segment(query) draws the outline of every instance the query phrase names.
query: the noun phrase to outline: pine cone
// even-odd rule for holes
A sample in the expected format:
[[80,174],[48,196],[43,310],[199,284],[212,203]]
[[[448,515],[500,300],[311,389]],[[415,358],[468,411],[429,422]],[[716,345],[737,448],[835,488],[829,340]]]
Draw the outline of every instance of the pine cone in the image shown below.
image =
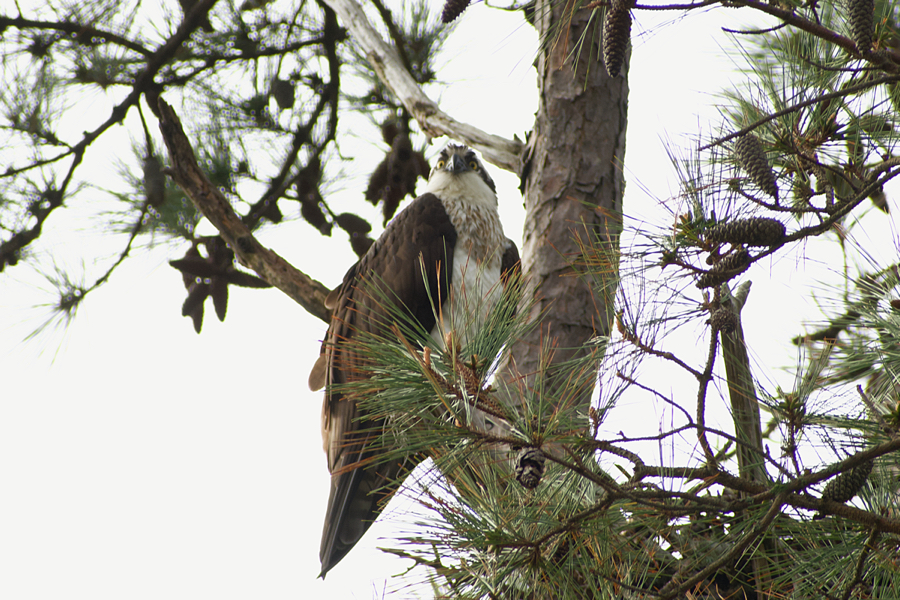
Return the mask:
[[882,211],[888,215],[890,211],[886,195],[884,192],[883,187],[879,187],[879,188],[873,191],[869,196],[875,206]]
[[733,278],[747,270],[750,260],[750,255],[748,251],[742,247],[725,256],[708,271],[703,273],[697,280],[696,287],[702,289],[717,286]]
[[771,246],[778,245],[783,241],[786,231],[785,226],[775,219],[762,217],[741,219],[711,227],[706,233],[706,238],[710,243],[717,244],[723,243],[744,244],[751,246]]
[[523,487],[530,489],[535,489],[539,483],[544,472],[545,458],[544,454],[539,448],[531,447],[524,447],[517,452],[515,465],[516,479]]
[[626,52],[631,30],[630,0],[612,0],[606,11],[603,32],[603,57],[609,77],[615,77],[619,74]]
[[738,322],[737,317],[733,311],[727,308],[719,308],[712,313],[709,320],[709,323],[713,331],[720,331],[723,333],[732,333],[737,327]]
[[271,222],[277,224],[282,222],[284,216],[277,203],[277,198],[272,198],[267,200],[263,209],[260,213],[261,216],[267,219]]
[[749,176],[752,181],[758,185],[761,190],[773,198],[778,199],[778,190],[775,176],[768,162],[761,143],[755,135],[748,133],[736,138],[734,145],[734,156],[737,163]]
[[453,21],[463,13],[470,4],[470,0],[447,0],[444,6],[441,17],[442,23],[447,24]]
[[350,239],[351,247],[358,257],[363,257],[374,242],[373,239],[363,234],[351,234]]
[[372,228],[370,224],[364,219],[353,213],[343,213],[334,218],[337,225],[352,235],[356,233],[363,234],[368,234]]
[[293,108],[295,101],[295,92],[294,83],[288,80],[282,80],[275,76],[270,84],[270,93],[281,110]]
[[855,467],[848,472],[842,473],[830,481],[825,487],[822,493],[822,499],[843,503],[849,501],[859,493],[866,482],[873,468],[874,464],[874,460],[870,460]]
[[[861,491],[867,480],[874,466],[874,460],[869,460],[855,467],[851,470],[840,474],[836,477],[829,481],[823,490],[821,498],[824,500],[829,500],[840,503],[846,503],[854,497]],[[824,517],[823,513],[818,513],[813,518],[817,520]]]
[[847,0],[848,15],[847,16],[849,27],[851,37],[856,45],[859,52],[864,55],[868,55],[871,51],[872,47],[874,30],[874,0]]
[[327,218],[320,205],[322,199],[317,189],[315,193],[307,196],[301,196],[300,202],[301,206],[300,214],[311,225],[320,231],[321,235],[330,236],[333,224]]
[[144,160],[143,169],[143,183],[147,202],[155,208],[161,207],[164,203],[166,199],[166,180],[162,170],[162,165],[154,153],[148,153]]

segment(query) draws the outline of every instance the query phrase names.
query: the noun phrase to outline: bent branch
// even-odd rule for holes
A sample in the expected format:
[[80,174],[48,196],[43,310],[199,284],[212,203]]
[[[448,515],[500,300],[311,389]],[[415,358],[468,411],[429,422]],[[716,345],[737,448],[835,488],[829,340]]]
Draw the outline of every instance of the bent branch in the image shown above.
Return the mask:
[[285,293],[311,314],[326,322],[330,321],[330,312],[324,305],[325,298],[329,291],[324,285],[298,270],[272,250],[264,247],[256,240],[248,228],[236,214],[228,201],[216,187],[212,185],[200,169],[191,145],[174,110],[165,101],[159,100],[160,117],[159,126],[169,151],[172,165],[169,174],[191,199],[202,214],[212,222],[243,264],[254,270],[259,276]]
[[471,125],[457,121],[442,111],[422,90],[404,66],[395,49],[388,45],[370,23],[361,6],[354,0],[324,0],[338,14],[342,23],[349,31],[351,36],[363,49],[368,60],[380,79],[399,99],[429,137],[445,135],[455,138],[478,150],[487,161],[503,169],[519,174],[524,143],[517,139],[509,140],[483,131]]

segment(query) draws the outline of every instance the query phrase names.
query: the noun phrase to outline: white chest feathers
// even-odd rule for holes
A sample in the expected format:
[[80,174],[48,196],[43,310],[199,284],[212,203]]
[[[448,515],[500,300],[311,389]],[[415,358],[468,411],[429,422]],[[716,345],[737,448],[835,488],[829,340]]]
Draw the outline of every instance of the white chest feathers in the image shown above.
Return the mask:
[[436,174],[425,189],[441,198],[458,236],[453,254],[449,309],[445,306],[431,334],[437,343],[443,347],[445,334],[452,329],[463,347],[481,326],[502,295],[501,269],[502,257],[507,243],[500,221],[495,194],[475,172],[455,176]]

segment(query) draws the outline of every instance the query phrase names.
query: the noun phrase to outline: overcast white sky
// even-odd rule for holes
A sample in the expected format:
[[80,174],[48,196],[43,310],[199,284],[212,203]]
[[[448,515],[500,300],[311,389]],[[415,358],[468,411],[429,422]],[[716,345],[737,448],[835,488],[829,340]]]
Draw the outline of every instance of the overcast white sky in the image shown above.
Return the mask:
[[[218,323],[209,307],[200,337],[180,315],[181,276],[164,262],[176,254],[163,250],[129,261],[107,286],[90,297],[66,333],[22,343],[41,315],[28,307],[46,299],[19,267],[4,272],[0,285],[0,599],[90,598],[94,599],[374,598],[397,584],[387,578],[404,570],[405,564],[376,550],[392,529],[379,522],[324,582],[319,580],[318,548],[329,483],[319,430],[321,395],[308,392],[305,383],[325,326],[277,291],[233,290],[225,323]],[[659,204],[676,194],[677,182],[663,147],[663,137],[685,148],[688,137],[716,117],[715,94],[736,77],[717,46],[726,42],[719,25],[740,26],[751,14],[730,9],[661,26],[673,16],[638,12],[632,65],[626,162],[628,183],[625,205],[628,216],[664,224],[668,218]],[[519,14],[492,11],[479,4],[468,9],[444,56],[442,106],[452,116],[503,136],[524,135],[531,125],[537,101],[532,63],[537,40]],[[798,265],[788,258],[750,271],[755,287],[744,317],[752,348],[771,367],[788,366],[795,358],[787,340],[799,330],[798,320],[815,305],[800,284],[822,276],[815,269],[837,257],[818,253],[792,279],[780,276]],[[334,286],[354,259],[341,235],[326,240],[300,221],[266,231],[262,241],[326,285]],[[507,235],[520,239],[523,215],[517,179],[494,168]],[[59,242],[45,250],[64,255],[68,249],[102,243],[91,230],[51,221],[45,240],[59,232]],[[885,252],[896,252],[893,218],[879,218],[866,232],[885,241]],[[371,163],[362,164],[345,193],[363,195],[366,175],[379,160],[375,139]]]

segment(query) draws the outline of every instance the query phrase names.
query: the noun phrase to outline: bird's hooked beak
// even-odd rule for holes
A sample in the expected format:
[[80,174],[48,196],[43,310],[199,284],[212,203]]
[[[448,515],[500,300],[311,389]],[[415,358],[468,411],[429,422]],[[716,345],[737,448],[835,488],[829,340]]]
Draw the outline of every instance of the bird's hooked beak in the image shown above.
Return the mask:
[[457,154],[452,154],[449,158],[445,170],[451,173],[458,174],[469,170],[469,168],[463,157]]

